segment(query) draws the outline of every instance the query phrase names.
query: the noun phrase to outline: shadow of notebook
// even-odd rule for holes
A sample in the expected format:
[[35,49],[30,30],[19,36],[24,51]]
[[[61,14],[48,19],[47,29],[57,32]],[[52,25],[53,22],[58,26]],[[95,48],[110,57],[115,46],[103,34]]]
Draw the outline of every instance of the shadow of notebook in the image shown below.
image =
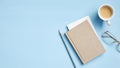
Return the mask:
[[75,26],[75,27],[71,29],[67,32],[66,33],[67,38],[68,38],[72,45],[75,50],[83,63],[84,64],[85,64],[89,61],[100,55],[105,52],[105,50],[102,45],[97,35],[91,22],[88,16],[84,21],[80,22],[81,23]]

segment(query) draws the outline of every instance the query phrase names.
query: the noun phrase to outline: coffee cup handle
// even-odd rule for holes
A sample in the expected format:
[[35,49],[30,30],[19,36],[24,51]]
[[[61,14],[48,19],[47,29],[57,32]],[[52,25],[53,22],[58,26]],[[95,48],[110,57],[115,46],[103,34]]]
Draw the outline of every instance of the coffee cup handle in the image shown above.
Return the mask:
[[111,25],[109,19],[107,22],[108,27],[109,26]]

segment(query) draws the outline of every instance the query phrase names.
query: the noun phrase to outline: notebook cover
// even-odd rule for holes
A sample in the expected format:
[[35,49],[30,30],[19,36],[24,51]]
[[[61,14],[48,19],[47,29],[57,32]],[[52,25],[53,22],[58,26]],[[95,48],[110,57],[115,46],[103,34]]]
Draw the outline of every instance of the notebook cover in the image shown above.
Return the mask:
[[66,35],[71,43],[73,47],[77,53],[83,63],[84,64],[85,64],[89,61],[100,55],[105,52],[105,50],[102,45],[97,36],[94,30],[93,29],[93,28],[88,20],[83,21],[81,24],[80,24],[70,30],[71,31],[66,32]]

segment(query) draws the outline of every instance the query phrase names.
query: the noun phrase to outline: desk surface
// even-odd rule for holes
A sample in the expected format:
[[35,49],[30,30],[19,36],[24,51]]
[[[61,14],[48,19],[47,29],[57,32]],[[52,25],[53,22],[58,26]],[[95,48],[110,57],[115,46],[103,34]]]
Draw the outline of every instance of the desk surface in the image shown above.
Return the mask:
[[[115,46],[110,46],[105,44],[102,40],[101,35],[104,31],[108,29],[110,31],[119,38],[120,38],[120,6],[120,1],[118,0],[90,0],[92,1],[84,0],[34,0],[1,0],[0,3],[0,68],[73,68],[67,53],[61,40],[58,34],[58,29],[62,27],[63,27],[61,30],[64,31],[65,25],[69,24],[69,23],[79,19],[86,16],[90,16],[90,17],[102,43],[106,51],[104,54],[98,57],[87,64],[83,65],[82,64],[80,60],[74,51],[69,43],[68,44],[66,39],[66,41],[67,45],[72,56],[77,67],[78,68],[119,68],[120,66],[120,53],[119,53],[115,50]],[[107,28],[106,24],[99,19],[97,15],[97,11],[100,5],[104,4],[105,3],[111,4],[114,8],[115,10],[115,14],[114,16],[111,20],[111,26]]]

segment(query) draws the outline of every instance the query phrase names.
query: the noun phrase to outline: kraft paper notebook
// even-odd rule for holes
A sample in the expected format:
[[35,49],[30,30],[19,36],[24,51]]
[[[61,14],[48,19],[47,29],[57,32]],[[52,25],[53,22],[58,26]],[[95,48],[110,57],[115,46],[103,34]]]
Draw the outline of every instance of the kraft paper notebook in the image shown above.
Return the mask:
[[77,53],[83,63],[84,64],[85,64],[89,61],[100,55],[105,52],[105,50],[102,45],[96,33],[92,24],[91,23],[91,22],[88,17],[86,17],[88,18],[83,21],[78,21],[76,22],[80,24],[78,24],[73,27],[72,26],[72,30],[71,28],[67,33],[66,31],[66,35],[71,43],[73,47]]

